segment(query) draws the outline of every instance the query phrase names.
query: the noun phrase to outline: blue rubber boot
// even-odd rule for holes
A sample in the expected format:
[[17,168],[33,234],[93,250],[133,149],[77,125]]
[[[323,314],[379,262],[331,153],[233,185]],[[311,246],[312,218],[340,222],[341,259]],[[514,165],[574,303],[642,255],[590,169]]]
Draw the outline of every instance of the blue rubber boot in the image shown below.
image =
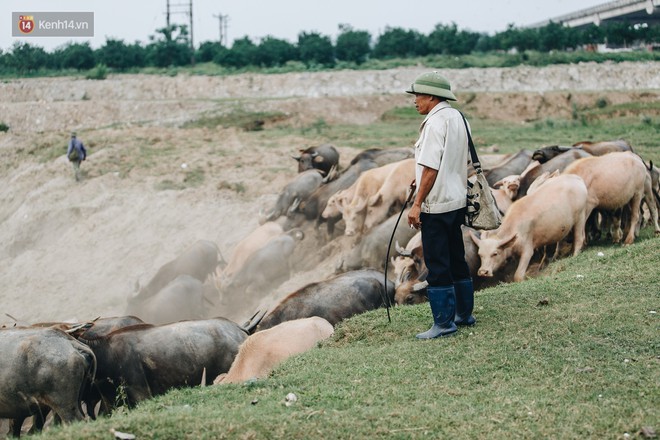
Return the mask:
[[432,327],[427,331],[416,335],[417,339],[430,339],[452,334],[456,332],[457,328],[454,322],[454,318],[456,311],[456,300],[454,286],[440,287],[434,287],[428,286],[427,291],[428,297],[433,317],[434,323]]
[[472,280],[473,279],[469,278],[464,280],[456,281],[453,285],[455,290],[456,300],[456,314],[454,320],[455,324],[461,326],[471,326],[475,324],[476,320],[472,314],[474,303],[474,290]]

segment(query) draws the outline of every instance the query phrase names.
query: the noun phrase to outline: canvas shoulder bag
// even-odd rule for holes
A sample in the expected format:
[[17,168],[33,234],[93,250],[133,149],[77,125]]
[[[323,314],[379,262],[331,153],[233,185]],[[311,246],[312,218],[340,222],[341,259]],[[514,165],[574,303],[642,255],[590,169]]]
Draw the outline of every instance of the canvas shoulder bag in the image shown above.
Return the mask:
[[465,225],[480,230],[489,230],[496,229],[501,225],[502,217],[495,200],[493,196],[486,178],[483,173],[466,120],[463,114],[461,113],[466,129],[468,140],[469,151],[471,156],[472,164],[476,172],[475,180],[468,179],[467,186],[467,207],[465,221]]

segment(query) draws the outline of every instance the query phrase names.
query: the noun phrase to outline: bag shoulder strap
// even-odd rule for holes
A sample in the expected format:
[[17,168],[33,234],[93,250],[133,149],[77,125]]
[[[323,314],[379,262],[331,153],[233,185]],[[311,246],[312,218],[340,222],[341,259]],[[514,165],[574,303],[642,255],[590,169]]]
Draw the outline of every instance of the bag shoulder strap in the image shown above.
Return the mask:
[[[482,168],[481,168],[479,159],[477,155],[468,125],[465,117],[462,112],[454,108],[461,116],[463,120],[465,125],[468,142],[469,151],[471,158],[473,167],[474,167],[476,172],[478,173],[482,172]],[[452,106],[447,108],[453,108]]]
[[481,168],[479,159],[476,152],[473,141],[465,116],[459,111],[464,122],[468,139],[468,145],[473,167],[477,173],[481,172]]

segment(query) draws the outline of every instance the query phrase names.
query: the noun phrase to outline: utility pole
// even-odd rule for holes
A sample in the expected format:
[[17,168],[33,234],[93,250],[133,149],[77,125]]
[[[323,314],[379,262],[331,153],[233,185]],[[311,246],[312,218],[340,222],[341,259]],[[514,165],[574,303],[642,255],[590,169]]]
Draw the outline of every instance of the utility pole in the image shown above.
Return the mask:
[[[189,4],[182,3],[174,4],[170,4],[170,0],[166,0],[166,21],[168,29],[170,25],[170,18],[171,14],[175,14],[179,13],[183,14],[187,14],[189,18],[189,42],[191,53],[191,64],[195,64],[194,48],[193,31],[193,4],[192,0],[189,0]],[[179,9],[171,10],[171,6]]]
[[189,12],[190,34],[190,42],[191,58],[191,62],[193,66],[195,63],[194,51],[193,34],[193,11],[192,0],[190,0],[189,3]]
[[219,19],[219,42],[221,46],[227,44],[227,27],[229,19],[229,15],[225,15],[221,14],[215,15],[212,16]]

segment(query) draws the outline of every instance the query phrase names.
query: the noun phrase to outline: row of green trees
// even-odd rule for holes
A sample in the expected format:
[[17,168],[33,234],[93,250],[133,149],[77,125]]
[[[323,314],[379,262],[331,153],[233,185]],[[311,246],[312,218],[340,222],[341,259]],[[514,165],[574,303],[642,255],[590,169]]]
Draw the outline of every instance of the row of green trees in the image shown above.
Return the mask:
[[439,24],[428,35],[398,27],[388,28],[374,40],[370,32],[354,29],[348,25],[339,25],[339,34],[334,44],[330,37],[314,32],[301,32],[296,43],[269,36],[255,42],[248,37],[235,40],[230,48],[214,42],[204,42],[196,49],[191,48],[188,31],[186,25],[173,25],[159,29],[147,44],[136,43],[128,44],[121,40],[107,39],[102,47],[93,50],[88,43],[71,43],[48,53],[43,48],[25,43],[17,43],[7,52],[0,52],[0,71],[23,74],[42,69],[69,69],[86,70],[100,64],[119,71],[150,66],[157,67],[183,66],[198,62],[213,62],[228,68],[244,68],[249,66],[268,67],[282,66],[291,61],[301,62],[308,66],[333,67],[338,61],[359,65],[369,59],[405,58],[432,55],[460,55],[498,51],[534,51],[543,52],[573,50],[598,44],[623,47],[635,44],[660,44],[660,27],[619,23],[575,29],[551,22],[542,28],[518,28],[511,25],[504,31],[493,35],[457,29],[456,24],[447,25]]

